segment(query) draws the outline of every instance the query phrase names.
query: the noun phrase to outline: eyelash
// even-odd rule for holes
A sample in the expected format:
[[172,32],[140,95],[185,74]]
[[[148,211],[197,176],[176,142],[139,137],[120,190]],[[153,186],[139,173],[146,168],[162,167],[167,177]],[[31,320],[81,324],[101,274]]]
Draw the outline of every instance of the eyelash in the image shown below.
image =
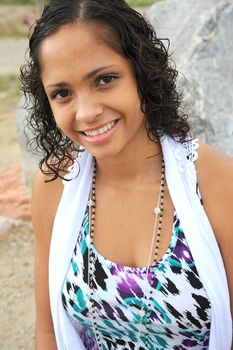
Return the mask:
[[[63,99],[67,97],[70,96],[70,95],[69,91],[62,89],[54,91],[51,95],[51,98],[54,99],[58,98],[59,99]],[[64,98],[64,96],[62,97],[58,97],[59,94],[64,93],[65,91],[66,95]]]
[[[117,76],[109,74],[110,75],[106,75],[98,77],[96,81],[96,85],[99,86],[99,85],[101,86],[110,84],[111,82],[118,78]],[[110,81],[103,83],[105,84],[100,84],[100,81],[106,79],[110,80]]]

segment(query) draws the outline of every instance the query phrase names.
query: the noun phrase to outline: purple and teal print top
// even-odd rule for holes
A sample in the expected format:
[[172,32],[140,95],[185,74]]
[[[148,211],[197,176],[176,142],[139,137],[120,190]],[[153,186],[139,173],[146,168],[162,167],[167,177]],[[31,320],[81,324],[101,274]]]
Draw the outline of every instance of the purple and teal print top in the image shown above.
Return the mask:
[[[138,350],[208,350],[211,316],[211,309],[208,297],[196,269],[194,261],[178,218],[175,212],[171,240],[168,249],[163,257],[158,262],[151,266],[147,277],[147,267],[139,268],[127,267],[110,261],[102,256],[93,247],[94,261],[93,285],[94,291],[94,307],[98,330],[101,340],[103,350]],[[80,335],[86,350],[97,350],[91,319],[87,306],[87,301],[90,295],[87,278],[88,272],[89,216],[87,207],[81,230],[78,235],[77,241],[62,292],[63,305]],[[152,287],[152,297],[151,308],[148,307],[149,301],[144,295],[148,295]],[[141,321],[140,310],[143,303],[146,312]]]

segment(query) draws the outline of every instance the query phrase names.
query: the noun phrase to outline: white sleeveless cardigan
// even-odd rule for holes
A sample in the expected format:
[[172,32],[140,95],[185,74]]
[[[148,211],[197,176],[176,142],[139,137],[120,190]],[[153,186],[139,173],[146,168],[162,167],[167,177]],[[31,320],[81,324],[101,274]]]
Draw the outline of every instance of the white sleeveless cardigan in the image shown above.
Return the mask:
[[[167,183],[171,197],[179,218],[201,279],[211,303],[211,315],[210,350],[230,350],[232,339],[232,324],[229,295],[225,270],[219,248],[205,212],[196,194],[196,173],[192,157],[196,154],[194,142],[188,142],[183,145],[165,136],[161,141],[165,164]],[[72,180],[66,183],[56,216],[53,229],[50,251],[49,268],[49,284],[51,309],[58,350],[85,350],[82,342],[65,311],[61,299],[61,292],[76,242],[78,233],[81,226],[87,204],[93,173],[93,157],[85,150],[71,170]]]

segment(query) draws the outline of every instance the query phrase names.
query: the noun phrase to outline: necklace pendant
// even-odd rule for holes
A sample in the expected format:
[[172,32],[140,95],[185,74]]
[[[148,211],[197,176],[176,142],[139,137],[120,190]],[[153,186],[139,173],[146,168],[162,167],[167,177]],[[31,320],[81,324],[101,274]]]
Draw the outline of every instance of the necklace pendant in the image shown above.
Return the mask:
[[154,214],[157,215],[157,216],[161,214],[161,211],[160,206],[159,208],[158,206],[154,208]]
[[139,315],[141,318],[145,316],[146,313],[144,309],[142,309],[139,311]]

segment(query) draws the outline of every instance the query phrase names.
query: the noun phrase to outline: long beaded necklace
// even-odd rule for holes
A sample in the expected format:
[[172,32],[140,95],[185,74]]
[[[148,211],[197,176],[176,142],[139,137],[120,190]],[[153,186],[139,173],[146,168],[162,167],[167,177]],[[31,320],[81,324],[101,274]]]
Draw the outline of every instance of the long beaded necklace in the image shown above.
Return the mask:
[[[94,230],[95,222],[96,200],[96,162],[94,159],[94,168],[93,172],[92,185],[88,202],[89,210],[89,238],[90,240],[88,250],[88,285],[90,293],[90,297],[86,304],[89,311],[90,316],[93,330],[98,349],[102,350],[102,346],[101,341],[100,334],[97,327],[96,315],[96,311],[94,305],[94,292],[93,283],[94,261],[95,258],[93,250]],[[146,281],[148,282],[147,287],[150,287],[149,296],[147,296],[147,288],[144,293],[143,298],[147,300],[148,304],[147,309],[150,309],[152,305],[152,297],[153,289],[150,282],[148,280],[150,270],[154,244],[156,238],[154,253],[153,265],[157,262],[160,239],[162,226],[164,206],[164,198],[165,176],[165,164],[162,156],[162,166],[160,187],[159,194],[156,206],[153,210],[155,217],[153,228],[152,237],[149,256],[146,271]],[[140,339],[144,317],[146,315],[145,302],[141,304],[141,308],[138,313],[140,318],[138,338]],[[148,320],[146,324],[148,324]]]

